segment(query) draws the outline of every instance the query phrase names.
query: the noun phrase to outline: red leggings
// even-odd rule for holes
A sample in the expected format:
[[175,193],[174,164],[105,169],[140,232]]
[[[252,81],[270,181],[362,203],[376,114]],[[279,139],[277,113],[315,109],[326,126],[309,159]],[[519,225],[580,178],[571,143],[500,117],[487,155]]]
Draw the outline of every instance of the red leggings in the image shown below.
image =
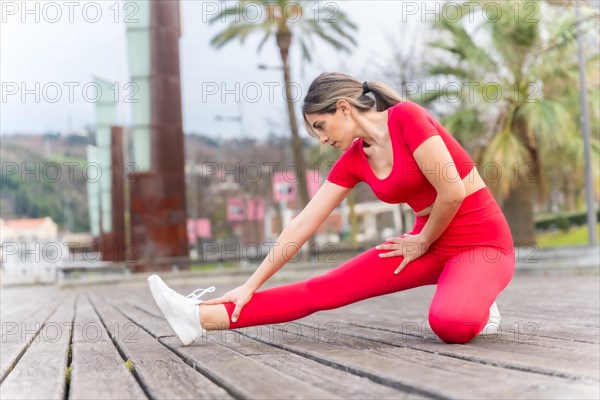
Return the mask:
[[[450,225],[425,254],[410,263],[396,276],[393,272],[402,261],[402,256],[381,258],[377,254],[391,250],[378,250],[373,247],[327,272],[304,281],[284,285],[255,292],[251,300],[244,306],[237,321],[230,323],[230,329],[266,324],[282,323],[299,319],[318,311],[338,308],[365,299],[426,285],[438,284],[429,309],[429,324],[434,333],[446,343],[466,343],[479,334],[488,320],[490,307],[502,290],[508,285],[514,274],[515,260],[512,237],[504,215],[487,187],[465,198]],[[429,216],[418,217],[411,233],[415,234],[421,231]],[[236,304],[230,302],[225,304],[230,320]]]

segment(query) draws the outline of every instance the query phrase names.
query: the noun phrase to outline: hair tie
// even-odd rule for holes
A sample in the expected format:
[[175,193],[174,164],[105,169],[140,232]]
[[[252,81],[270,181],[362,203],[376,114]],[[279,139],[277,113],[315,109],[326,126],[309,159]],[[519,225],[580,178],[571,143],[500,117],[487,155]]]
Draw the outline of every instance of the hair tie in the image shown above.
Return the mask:
[[362,95],[364,95],[370,92],[371,91],[368,85],[367,81],[366,80],[363,84],[363,90]]

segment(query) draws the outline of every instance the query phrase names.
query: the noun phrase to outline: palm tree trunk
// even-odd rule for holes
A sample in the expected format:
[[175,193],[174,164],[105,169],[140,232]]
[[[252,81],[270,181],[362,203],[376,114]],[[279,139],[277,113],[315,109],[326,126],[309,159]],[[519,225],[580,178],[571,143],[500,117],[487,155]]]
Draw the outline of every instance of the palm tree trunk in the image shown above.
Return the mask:
[[[277,34],[277,43],[280,50],[284,75],[284,79],[287,105],[292,137],[292,148],[297,175],[297,189],[301,199],[300,209],[305,208],[309,201],[309,196],[305,174],[306,166],[302,146],[302,141],[299,135],[293,100],[292,101],[291,80],[291,74],[288,60],[289,50],[291,43],[292,34],[287,30],[280,30]],[[316,250],[316,242],[313,234],[309,241],[309,256],[311,250]]]
[[302,204],[301,203],[302,208],[308,204],[309,200],[305,174],[306,164],[304,158],[302,146],[302,142],[299,136],[294,106],[292,99],[291,89],[290,85],[291,83],[289,67],[286,59],[284,62],[284,77],[286,88],[286,99],[289,115],[292,138],[292,148],[298,176],[298,190]]
[[535,224],[533,209],[535,192],[536,187],[535,183],[522,183],[513,189],[503,203],[503,211],[510,228],[515,246],[528,246],[536,243]]
[[539,171],[540,162],[538,150],[533,136],[529,135],[526,127],[526,123],[523,119],[518,117],[518,108],[516,108],[511,122],[511,128],[518,136],[528,150],[531,162],[527,167],[534,168],[522,172],[518,167],[515,178],[518,179],[518,184],[512,189],[505,200],[503,205],[504,213],[510,228],[515,246],[528,246],[536,244],[535,222],[534,215],[534,208],[536,188],[539,188],[540,170]]
[[574,186],[573,181],[570,176],[565,176],[564,179],[565,183],[564,190],[565,202],[565,206],[568,211],[576,211],[575,200],[575,184]]

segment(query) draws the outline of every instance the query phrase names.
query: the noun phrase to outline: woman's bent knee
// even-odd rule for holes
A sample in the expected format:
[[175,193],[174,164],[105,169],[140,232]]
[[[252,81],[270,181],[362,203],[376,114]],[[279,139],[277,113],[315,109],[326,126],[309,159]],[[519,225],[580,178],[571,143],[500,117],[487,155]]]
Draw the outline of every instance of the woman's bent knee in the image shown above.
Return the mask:
[[435,313],[430,312],[429,317],[429,323],[432,330],[440,339],[446,343],[461,344],[467,343],[477,336],[483,327],[482,321],[471,320],[454,315]]

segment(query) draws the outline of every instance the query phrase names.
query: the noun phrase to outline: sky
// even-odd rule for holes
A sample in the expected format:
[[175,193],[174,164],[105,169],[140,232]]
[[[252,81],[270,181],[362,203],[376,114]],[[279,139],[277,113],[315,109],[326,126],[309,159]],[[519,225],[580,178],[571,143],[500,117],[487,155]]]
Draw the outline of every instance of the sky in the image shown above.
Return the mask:
[[[126,85],[129,80],[126,32],[128,16],[136,11],[126,1],[108,0],[104,1],[46,2],[30,1],[25,7],[21,1],[3,1],[0,31],[0,79],[2,83],[0,130],[1,134],[59,132],[82,129],[95,123],[95,88],[90,85],[98,75],[116,85],[113,91],[118,104],[118,122],[124,125],[130,124],[130,104],[126,103],[128,91]],[[181,82],[184,133],[195,132],[228,138],[239,136],[262,138],[269,134],[286,135],[287,113],[282,92],[283,75],[280,70],[258,70],[257,65],[279,66],[281,62],[274,40],[267,43],[260,53],[256,52],[261,35],[250,36],[242,46],[237,39],[218,51],[209,44],[210,39],[228,24],[224,23],[206,24],[215,7],[223,7],[223,2],[190,0],[180,2],[184,33],[180,40]],[[343,10],[360,27],[354,36],[358,44],[350,55],[334,52],[331,47],[320,43],[312,50],[314,63],[305,65],[301,75],[299,48],[292,48],[291,60],[293,79],[297,84],[296,106],[299,111],[304,92],[319,73],[336,70],[352,74],[361,80],[377,78],[380,74],[375,66],[389,63],[392,44],[386,37],[400,35],[400,24],[414,23],[417,17],[410,15],[401,1],[352,1],[330,2]],[[217,116],[234,117],[241,112],[243,121],[242,128],[237,121],[217,121]],[[252,18],[252,10],[248,9],[248,18]],[[208,88],[218,91],[214,94],[209,93]]]

